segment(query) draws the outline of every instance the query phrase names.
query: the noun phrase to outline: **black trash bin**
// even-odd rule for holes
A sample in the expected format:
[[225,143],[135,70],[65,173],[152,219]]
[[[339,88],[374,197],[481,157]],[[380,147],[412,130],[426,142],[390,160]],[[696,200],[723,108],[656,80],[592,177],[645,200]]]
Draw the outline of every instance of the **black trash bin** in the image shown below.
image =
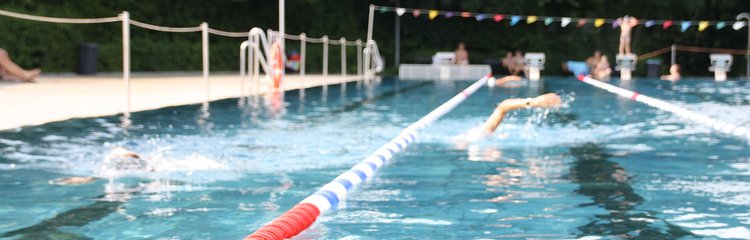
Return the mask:
[[647,73],[647,77],[650,78],[658,78],[659,76],[659,69],[661,64],[661,60],[659,59],[648,59],[646,62]]
[[85,75],[92,75],[96,74],[96,68],[97,64],[98,56],[99,45],[95,43],[84,43],[79,46],[79,61],[77,71],[78,74]]

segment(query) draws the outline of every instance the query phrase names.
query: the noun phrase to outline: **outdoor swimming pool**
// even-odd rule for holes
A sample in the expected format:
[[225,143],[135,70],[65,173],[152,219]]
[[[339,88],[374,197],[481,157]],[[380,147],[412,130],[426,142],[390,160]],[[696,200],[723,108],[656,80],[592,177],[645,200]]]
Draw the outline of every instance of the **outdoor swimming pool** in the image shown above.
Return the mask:
[[[586,236],[664,238],[700,238],[705,237],[750,238],[750,149],[746,140],[730,137],[666,113],[595,88],[570,77],[548,77],[541,83],[525,83],[515,88],[481,88],[457,108],[423,131],[418,142],[399,154],[369,182],[359,186],[339,208],[325,213],[300,239],[422,239],[577,238]],[[162,239],[240,239],[275,218],[397,135],[401,130],[465,88],[474,81],[442,82],[385,80],[373,85],[353,83],[289,92],[282,98],[217,101],[205,109],[199,105],[174,107],[134,114],[125,125],[119,117],[77,119],[0,133],[0,238],[53,239],[118,239],[139,238]],[[750,83],[742,81],[716,82],[705,79],[687,79],[674,84],[651,79],[638,79],[633,82],[610,82],[745,127],[750,126]],[[552,91],[564,96],[565,106],[557,110],[521,110],[509,115],[491,139],[464,145],[455,137],[480,124],[490,114],[498,100],[510,97],[528,97]],[[109,171],[100,167],[105,154],[114,146],[124,146],[156,161],[156,171]],[[54,185],[54,179],[72,176],[96,176],[104,179],[88,184],[72,186]]]

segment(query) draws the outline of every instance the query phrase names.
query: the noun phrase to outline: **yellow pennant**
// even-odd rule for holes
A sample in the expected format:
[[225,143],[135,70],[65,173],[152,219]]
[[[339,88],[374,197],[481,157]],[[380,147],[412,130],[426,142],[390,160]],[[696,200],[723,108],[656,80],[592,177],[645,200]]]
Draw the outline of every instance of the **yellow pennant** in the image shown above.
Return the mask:
[[429,19],[431,20],[438,16],[439,12],[435,10],[430,10],[428,13]]
[[538,19],[538,17],[536,16],[528,16],[527,19],[527,24],[531,24],[537,21]]
[[698,23],[700,24],[699,25],[698,29],[699,31],[703,31],[707,28],[709,27],[709,22],[707,21],[702,21]]
[[601,27],[605,22],[605,20],[600,18],[599,19],[595,19],[594,26],[597,27]]

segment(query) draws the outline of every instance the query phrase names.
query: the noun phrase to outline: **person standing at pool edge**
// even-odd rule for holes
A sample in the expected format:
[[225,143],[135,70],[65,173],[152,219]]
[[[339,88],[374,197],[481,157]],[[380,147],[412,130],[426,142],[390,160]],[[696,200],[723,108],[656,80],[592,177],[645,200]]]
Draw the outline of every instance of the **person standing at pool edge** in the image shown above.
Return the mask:
[[455,51],[455,55],[454,64],[459,65],[468,65],[469,63],[468,56],[469,58],[468,53],[463,42],[458,43],[458,47]]
[[619,54],[630,54],[631,52],[630,43],[631,45],[631,36],[632,28],[639,24],[638,20],[634,17],[626,16],[625,16],[616,20],[620,22],[620,26],[621,32],[619,50]]

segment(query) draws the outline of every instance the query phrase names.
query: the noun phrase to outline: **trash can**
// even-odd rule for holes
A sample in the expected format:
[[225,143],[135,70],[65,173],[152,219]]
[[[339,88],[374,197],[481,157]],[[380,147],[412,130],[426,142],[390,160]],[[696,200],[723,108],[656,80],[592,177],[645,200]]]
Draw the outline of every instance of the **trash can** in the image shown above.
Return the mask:
[[659,77],[659,73],[661,61],[660,59],[648,59],[646,62],[647,73],[647,77],[650,78],[657,78]]
[[78,67],[76,73],[83,75],[92,75],[96,74],[96,68],[97,64],[98,56],[99,45],[95,43],[84,43],[79,45],[79,60]]

